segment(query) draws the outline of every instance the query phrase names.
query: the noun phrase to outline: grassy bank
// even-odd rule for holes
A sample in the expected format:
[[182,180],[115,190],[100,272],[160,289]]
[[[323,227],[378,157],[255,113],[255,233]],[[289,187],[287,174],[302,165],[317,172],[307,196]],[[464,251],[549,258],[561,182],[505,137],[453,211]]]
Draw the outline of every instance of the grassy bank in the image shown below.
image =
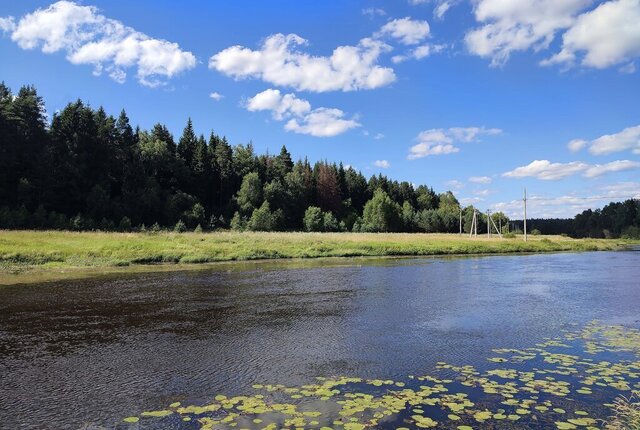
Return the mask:
[[49,273],[87,268],[102,269],[157,264],[191,264],[224,261],[292,258],[341,257],[356,256],[406,256],[536,252],[607,250],[616,249],[630,243],[623,240],[572,239],[556,236],[531,236],[527,243],[522,238],[506,239],[479,237],[474,239],[452,234],[279,233],[220,232],[212,233],[124,233],[37,231],[0,231],[0,284],[6,284],[26,273],[40,272]]

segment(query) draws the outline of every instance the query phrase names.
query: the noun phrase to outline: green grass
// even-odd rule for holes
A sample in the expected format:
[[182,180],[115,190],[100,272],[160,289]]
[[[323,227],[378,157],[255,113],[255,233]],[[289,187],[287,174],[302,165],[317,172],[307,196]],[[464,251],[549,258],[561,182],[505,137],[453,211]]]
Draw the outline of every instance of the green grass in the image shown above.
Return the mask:
[[25,274],[39,272],[45,281],[52,273],[90,268],[103,269],[158,264],[196,264],[224,261],[299,258],[374,256],[409,256],[573,251],[613,250],[631,243],[623,240],[573,239],[557,236],[531,236],[527,243],[520,238],[506,239],[479,237],[474,239],[453,234],[386,234],[346,233],[260,233],[256,232],[174,233],[168,232],[154,233],[69,232],[65,231],[0,231],[0,284],[14,283]]

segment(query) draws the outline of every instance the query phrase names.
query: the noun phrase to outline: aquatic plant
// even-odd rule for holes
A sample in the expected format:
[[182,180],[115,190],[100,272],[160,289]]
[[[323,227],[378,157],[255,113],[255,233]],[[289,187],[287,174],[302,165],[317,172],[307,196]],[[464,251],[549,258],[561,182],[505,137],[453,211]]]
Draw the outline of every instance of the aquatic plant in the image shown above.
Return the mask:
[[142,412],[139,416],[126,417],[123,422],[140,426],[180,427],[180,422],[196,423],[202,429],[235,428],[259,428],[269,430],[283,428],[304,428],[354,430],[383,427],[400,429],[447,428],[462,430],[485,427],[516,428],[539,427],[563,429],[596,429],[604,416],[614,411],[616,417],[606,425],[613,430],[637,428],[640,408],[637,402],[619,399],[609,404],[618,395],[640,389],[640,331],[622,326],[609,326],[593,322],[578,330],[567,331],[560,337],[549,339],[525,349],[494,349],[495,357],[490,357],[484,370],[468,365],[455,365],[439,361],[431,373],[420,375],[411,375],[402,380],[367,379],[356,377],[317,378],[316,383],[291,387],[279,384],[256,384],[252,386],[253,394],[234,396],[219,394],[206,404],[183,406],[177,402],[159,410]]

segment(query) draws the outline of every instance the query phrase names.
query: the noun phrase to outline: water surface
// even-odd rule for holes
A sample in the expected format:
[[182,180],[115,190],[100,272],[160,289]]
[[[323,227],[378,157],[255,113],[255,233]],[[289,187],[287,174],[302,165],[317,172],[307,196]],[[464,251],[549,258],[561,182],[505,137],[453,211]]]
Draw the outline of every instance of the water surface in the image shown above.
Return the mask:
[[[494,348],[526,348],[597,319],[606,323],[638,328],[640,317],[640,251],[386,260],[345,260],[345,265],[285,269],[259,265],[248,271],[205,271],[145,274],[0,288],[0,428],[73,428],[121,425],[124,417],[139,415],[142,411],[166,408],[170,403],[203,404],[219,393],[229,396],[249,393],[253,384],[279,384],[295,386],[317,382],[315,377],[343,376],[397,380],[434,371],[437,361],[488,369]],[[190,428],[194,423],[171,422],[171,426]]]

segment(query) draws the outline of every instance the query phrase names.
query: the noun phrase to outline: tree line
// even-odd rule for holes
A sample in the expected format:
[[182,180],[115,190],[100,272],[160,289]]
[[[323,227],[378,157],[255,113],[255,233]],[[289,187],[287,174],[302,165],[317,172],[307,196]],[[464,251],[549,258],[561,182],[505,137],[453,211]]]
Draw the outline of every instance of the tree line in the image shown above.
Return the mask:
[[158,123],[149,130],[134,129],[124,109],[116,119],[101,107],[95,109],[80,100],[70,103],[48,121],[42,99],[33,86],[23,86],[15,96],[3,82],[0,87],[0,228],[22,228],[91,230],[174,229],[178,230],[231,228],[236,230],[387,231],[458,232],[460,204],[452,192],[438,193],[428,186],[395,181],[383,175],[365,176],[354,168],[324,161],[312,164],[306,159],[294,162],[284,145],[278,154],[256,154],[251,143],[232,146],[225,137],[212,132],[206,137],[196,132],[190,119],[177,141],[165,125]]
[[[640,199],[629,199],[622,202],[612,202],[600,209],[589,209],[577,214],[573,219],[534,219],[528,220],[528,231],[538,230],[542,234],[564,234],[572,237],[581,238],[587,237],[594,238],[622,238],[640,239]],[[523,221],[513,221],[514,227],[522,231]]]

